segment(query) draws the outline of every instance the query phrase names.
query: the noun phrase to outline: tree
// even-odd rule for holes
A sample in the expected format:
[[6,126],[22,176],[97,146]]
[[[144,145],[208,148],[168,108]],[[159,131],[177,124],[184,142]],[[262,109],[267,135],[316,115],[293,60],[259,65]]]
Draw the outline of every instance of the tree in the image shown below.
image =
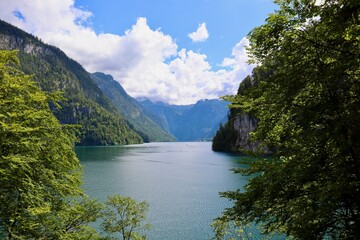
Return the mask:
[[240,95],[226,98],[233,102],[233,106],[254,115],[260,120],[258,128],[252,133],[253,140],[262,142],[274,150],[274,157],[249,162],[249,169],[240,169],[237,171],[251,177],[244,191],[225,192],[221,195],[234,201],[235,205],[224,212],[226,219],[247,223],[254,221],[265,223],[264,232],[278,231],[299,239],[320,239],[324,238],[345,239],[358,239],[360,235],[360,168],[359,154],[360,148],[360,39],[359,17],[360,11],[360,2],[351,0],[336,0],[321,1],[299,0],[277,0],[280,9],[270,16],[265,24],[254,29],[249,35],[251,46],[250,51],[253,61],[260,64],[263,70],[272,72],[258,86],[245,95]]
[[227,151],[229,152],[234,151],[234,146],[237,139],[238,134],[234,127],[233,120],[229,118],[228,117],[228,122],[227,122],[224,127],[222,123],[220,123],[219,128],[215,135],[213,139],[212,148],[215,151]]
[[[237,221],[234,221],[229,219],[228,220],[226,216],[221,217],[223,218],[219,218],[215,220],[214,220],[211,226],[216,236],[212,237],[212,240],[229,240],[244,239],[244,240],[257,238],[253,235],[253,231],[257,228],[255,228],[249,224],[243,224]],[[258,235],[258,232],[254,233]]]
[[97,220],[102,217],[103,205],[96,200],[85,197],[78,198],[80,199],[66,201],[55,211],[49,214],[42,215],[37,230],[37,239],[42,239],[81,240],[98,240],[103,239],[95,229],[88,224]]
[[144,224],[143,222],[146,218],[146,214],[150,205],[146,202],[142,202],[138,203],[131,198],[127,197],[123,197],[119,195],[115,195],[113,196],[109,196],[105,204],[107,208],[104,215],[104,220],[102,224],[103,230],[109,234],[120,234],[123,240],[138,239],[146,239],[146,235],[141,235],[143,231],[150,228],[150,224]]
[[[81,196],[80,181],[80,164],[73,150],[75,139],[71,129],[65,125],[61,125],[53,115],[49,107],[49,102],[56,105],[57,94],[46,94],[32,81],[31,76],[25,74],[17,69],[18,65],[17,52],[13,51],[0,51],[0,180],[0,237],[8,239],[43,239],[46,235],[66,234],[70,232],[59,228],[62,223],[56,222],[57,227],[49,220],[59,214],[69,213],[70,209],[75,210],[76,205],[69,204],[67,198],[75,198]],[[57,235],[56,239],[64,239],[62,235]]]

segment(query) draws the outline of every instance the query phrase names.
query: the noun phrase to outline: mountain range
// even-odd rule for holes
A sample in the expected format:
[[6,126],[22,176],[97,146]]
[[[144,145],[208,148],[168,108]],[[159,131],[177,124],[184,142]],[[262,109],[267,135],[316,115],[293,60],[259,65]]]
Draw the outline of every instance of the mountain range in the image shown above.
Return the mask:
[[165,130],[174,135],[178,141],[197,141],[212,140],[221,123],[225,123],[227,121],[228,109],[227,107],[228,103],[224,101],[215,99],[209,100],[199,100],[196,104],[188,105],[171,105],[160,102],[154,103],[146,98],[141,98],[137,100],[143,107],[147,115],[155,122]]
[[128,95],[121,85],[116,81],[115,81],[111,75],[106,74],[99,72],[91,74],[93,79],[106,96],[110,97],[109,98],[118,110],[128,121],[128,122],[132,127],[146,142],[171,141],[175,141],[175,139],[169,132],[165,130],[160,127],[149,118],[144,112],[141,105],[135,99]]
[[0,50],[17,50],[20,62],[20,67],[22,71],[33,76],[34,80],[39,84],[43,91],[50,92],[61,92],[64,99],[59,104],[61,108],[51,106],[54,114],[62,124],[76,124],[78,128],[79,145],[96,145],[129,144],[158,141],[186,141],[211,140],[219,126],[220,122],[226,121],[228,111],[226,107],[227,103],[219,100],[201,100],[195,104],[182,106],[171,105],[164,103],[153,103],[149,100],[143,98],[138,101],[127,94],[120,84],[110,75],[98,72],[90,74],[77,62],[69,57],[62,51],[56,47],[44,43],[36,37],[0,20]]
[[0,21],[0,49],[13,50],[17,50],[20,63],[21,70],[26,73],[32,75],[34,80],[38,83],[43,91],[50,92],[61,92],[63,96],[66,100],[60,102],[61,108],[53,108],[53,112],[58,119],[63,124],[75,124],[79,126],[78,132],[79,145],[97,145],[120,144],[130,144],[143,142],[142,138],[134,131],[129,126],[126,120],[116,109],[110,100],[101,90],[92,79],[88,72],[78,63],[65,55],[61,50],[53,46],[47,45],[35,37],[3,21]]

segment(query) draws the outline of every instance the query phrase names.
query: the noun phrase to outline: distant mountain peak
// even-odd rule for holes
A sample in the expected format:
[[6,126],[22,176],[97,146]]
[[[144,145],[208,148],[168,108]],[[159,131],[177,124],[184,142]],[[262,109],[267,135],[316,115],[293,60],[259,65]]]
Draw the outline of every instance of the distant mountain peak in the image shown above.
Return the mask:
[[101,77],[102,79],[107,80],[115,81],[115,80],[112,75],[101,72],[95,72],[91,74],[98,77]]
[[135,99],[139,102],[143,102],[147,101],[151,102],[151,100],[149,98],[145,97],[136,97]]
[[228,103],[222,100],[216,99],[207,99],[199,100],[196,104],[184,105],[174,105],[158,102],[153,103],[152,101],[147,98],[138,99],[140,103],[151,118],[159,125],[171,133],[180,141],[188,141],[211,140],[220,124],[226,122],[229,109],[226,107]]

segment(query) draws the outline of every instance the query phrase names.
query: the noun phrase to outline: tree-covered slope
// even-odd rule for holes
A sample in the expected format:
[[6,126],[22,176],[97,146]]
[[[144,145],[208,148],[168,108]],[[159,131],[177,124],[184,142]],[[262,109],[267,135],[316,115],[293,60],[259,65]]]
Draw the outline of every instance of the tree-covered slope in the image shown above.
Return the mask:
[[141,137],[133,131],[111,102],[102,92],[93,80],[90,75],[80,64],[66,56],[60,49],[43,43],[35,37],[7,23],[0,20],[0,49],[18,50],[22,69],[25,73],[33,75],[34,80],[38,82],[42,90],[50,92],[61,91],[66,100],[60,103],[61,109],[53,109],[54,113],[61,123],[68,124],[76,124],[80,125],[80,131],[79,136],[81,145],[96,145],[142,143]]
[[126,92],[118,82],[114,80],[112,76],[102,73],[98,72],[92,74],[92,77],[98,86],[109,98],[122,115],[124,116],[133,127],[134,130],[146,141],[154,142],[159,141],[174,141],[175,139],[173,136],[161,128],[148,117],[144,113],[142,108],[138,102],[133,98],[126,93]]

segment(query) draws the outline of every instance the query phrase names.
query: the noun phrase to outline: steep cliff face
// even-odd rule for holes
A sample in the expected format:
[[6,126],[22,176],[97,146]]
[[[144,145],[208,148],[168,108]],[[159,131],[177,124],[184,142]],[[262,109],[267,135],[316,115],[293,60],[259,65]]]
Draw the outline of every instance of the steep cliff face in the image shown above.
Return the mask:
[[[258,126],[259,120],[255,117],[250,114],[246,114],[242,112],[240,108],[234,107],[230,109],[230,114],[228,118],[228,122],[224,125],[220,127],[215,136],[213,140],[213,151],[236,152],[246,153],[251,152],[255,152],[266,155],[271,154],[271,150],[267,147],[251,139],[251,132],[255,130]],[[259,68],[255,68],[251,76],[247,76],[240,84],[238,89],[237,96],[244,96],[251,94],[251,90],[257,87],[259,83],[263,80],[267,78],[271,71],[264,71]],[[251,96],[256,98],[256,95]]]
[[256,129],[258,121],[257,119],[252,116],[248,114],[241,114],[234,117],[233,126],[237,133],[237,137],[235,145],[236,149],[242,150],[243,149],[247,151],[255,151],[258,145],[258,144],[250,140],[250,132]]
[[255,130],[258,126],[258,122],[260,121],[256,118],[248,114],[239,114],[234,118],[233,125],[234,129],[237,131],[237,137],[235,145],[235,149],[236,151],[245,152],[259,152],[262,154],[267,155],[271,154],[271,150],[267,147],[262,145],[258,142],[251,140],[250,133]]
[[[253,115],[244,113],[239,106],[230,108],[230,113],[228,117],[228,121],[225,125],[221,125],[216,134],[213,140],[213,145],[212,147],[214,151],[235,152],[247,153],[249,152],[267,155],[271,154],[271,149],[251,139],[251,132],[257,128],[259,120]],[[256,92],[252,94],[252,89],[256,88],[260,82],[266,80],[271,73],[269,70],[265,71],[260,68],[254,68],[252,75],[247,76],[240,84],[236,95],[240,97],[249,95],[250,93],[252,98],[257,98]],[[238,103],[234,105],[239,105]]]
[[256,129],[258,125],[258,119],[248,114],[241,113],[236,115],[233,113],[225,125],[221,125],[213,140],[213,151],[236,152],[246,153],[251,152],[259,152],[263,154],[267,155],[271,153],[267,147],[263,146],[258,142],[253,141],[250,136],[252,131]]

